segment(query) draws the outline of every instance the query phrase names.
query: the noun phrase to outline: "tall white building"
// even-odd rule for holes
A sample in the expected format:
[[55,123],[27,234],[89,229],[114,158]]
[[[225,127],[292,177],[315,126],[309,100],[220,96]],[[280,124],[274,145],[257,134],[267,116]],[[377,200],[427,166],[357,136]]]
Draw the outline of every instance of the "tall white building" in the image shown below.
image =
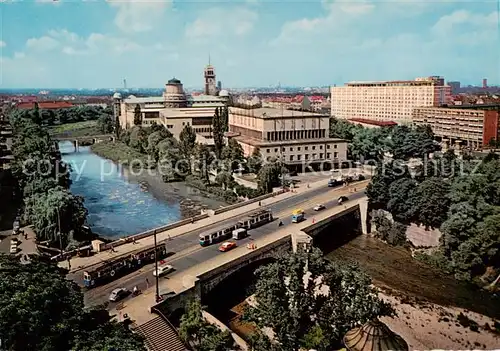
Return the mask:
[[366,120],[387,121],[410,123],[412,119],[413,109],[420,107],[436,107],[451,102],[451,87],[444,84],[444,78],[433,76],[406,81],[384,81],[362,82],[351,82],[342,87],[330,87],[331,99],[331,115],[336,118],[343,119],[357,118]]

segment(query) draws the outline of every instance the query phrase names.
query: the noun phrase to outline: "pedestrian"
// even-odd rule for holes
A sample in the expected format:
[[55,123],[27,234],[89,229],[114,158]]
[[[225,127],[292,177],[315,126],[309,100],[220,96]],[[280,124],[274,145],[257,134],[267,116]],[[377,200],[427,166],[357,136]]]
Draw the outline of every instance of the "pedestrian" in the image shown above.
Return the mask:
[[261,205],[261,201],[258,202],[259,208]]
[[149,288],[149,280],[147,277],[145,280],[147,288]]
[[170,235],[168,233],[168,241],[172,240],[171,239]]
[[192,217],[191,220],[191,224],[194,224],[194,217]]
[[137,244],[135,237],[131,239],[133,240],[133,243],[134,245]]

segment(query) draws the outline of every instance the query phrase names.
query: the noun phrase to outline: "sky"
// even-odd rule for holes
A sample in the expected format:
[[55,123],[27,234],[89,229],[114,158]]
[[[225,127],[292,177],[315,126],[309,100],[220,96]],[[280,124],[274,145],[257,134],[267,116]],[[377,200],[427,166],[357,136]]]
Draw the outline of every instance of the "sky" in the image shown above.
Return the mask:
[[488,78],[489,85],[500,84],[500,50],[498,0],[453,1],[449,0],[321,0],[283,1],[253,0],[199,1],[177,0],[0,0],[0,88],[121,88],[126,78],[128,88],[161,87],[172,77],[180,79],[186,87],[201,87],[203,83],[203,69],[210,59],[223,86],[227,88],[285,86],[314,86],[341,85],[349,81],[411,79],[422,76],[439,75],[450,81],[460,80],[463,84],[481,85],[482,78]]

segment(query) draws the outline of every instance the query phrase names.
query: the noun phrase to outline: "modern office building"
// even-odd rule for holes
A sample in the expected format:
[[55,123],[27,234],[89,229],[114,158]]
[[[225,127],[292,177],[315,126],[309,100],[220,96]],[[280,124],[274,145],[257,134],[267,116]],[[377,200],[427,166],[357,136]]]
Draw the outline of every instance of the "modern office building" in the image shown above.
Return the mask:
[[454,95],[458,95],[460,93],[461,83],[458,81],[451,81],[446,83],[451,87],[451,94]]
[[315,169],[328,169],[347,160],[347,144],[345,140],[329,138],[329,116],[316,113],[270,108],[241,108],[229,107],[229,131],[226,136],[236,139],[242,147],[246,156],[251,155],[257,147],[265,161],[273,158],[280,159],[287,167],[305,171],[304,167],[310,166]]
[[344,86],[330,88],[331,96],[331,115],[336,118],[343,119],[359,118],[367,120],[388,121],[407,123],[411,122],[414,108],[430,106],[438,107],[451,101],[451,87],[444,84],[444,78],[435,76],[432,77],[418,78],[414,80],[400,81],[349,82]]
[[500,126],[499,118],[500,112],[500,105],[470,105],[468,106],[462,106],[442,108],[426,107],[428,108],[415,108],[413,116],[413,122],[417,125],[430,125],[436,137],[440,138],[445,147],[455,147],[466,146],[475,149],[488,145],[492,139],[498,141]]

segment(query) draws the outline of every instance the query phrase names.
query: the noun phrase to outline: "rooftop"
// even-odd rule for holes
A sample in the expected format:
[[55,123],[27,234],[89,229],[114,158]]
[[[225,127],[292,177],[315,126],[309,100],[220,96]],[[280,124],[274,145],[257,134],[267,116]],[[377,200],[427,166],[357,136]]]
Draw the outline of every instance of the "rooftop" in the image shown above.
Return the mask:
[[347,143],[347,141],[342,139],[334,138],[322,138],[312,139],[290,140],[272,141],[259,139],[243,136],[235,136],[234,138],[239,141],[253,146],[274,147],[293,145],[314,144],[333,143],[331,142],[343,143]]
[[392,121],[379,121],[367,119],[359,118],[352,118],[347,120],[351,122],[356,122],[366,124],[377,126],[396,126],[397,124],[396,122]]
[[318,113],[298,111],[282,109],[278,109],[262,107],[260,108],[251,109],[237,108],[230,108],[230,111],[236,114],[251,116],[262,118],[270,118],[293,117],[327,117],[329,116]]

